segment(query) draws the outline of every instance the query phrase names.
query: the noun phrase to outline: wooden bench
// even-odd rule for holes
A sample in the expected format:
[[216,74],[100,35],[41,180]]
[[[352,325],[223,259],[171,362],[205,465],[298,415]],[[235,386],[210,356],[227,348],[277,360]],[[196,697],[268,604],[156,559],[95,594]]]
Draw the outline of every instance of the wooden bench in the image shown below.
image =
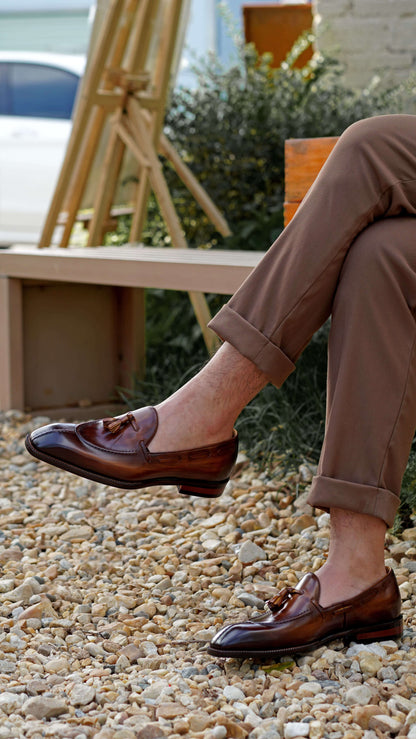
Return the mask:
[[[145,288],[153,288],[233,294],[263,256],[261,252],[159,248],[137,246],[60,249],[56,248],[38,249],[26,246],[15,246],[0,252],[0,410],[25,409],[55,417],[86,417],[114,412],[115,388],[131,388],[134,375],[143,369],[145,346]],[[286,181],[285,224],[289,221],[337,139],[286,141]]]
[[134,375],[142,371],[145,351],[144,319],[145,315],[144,288],[158,288],[231,294],[237,289],[262,257],[261,252],[134,247],[64,248],[38,249],[26,246],[15,246],[0,252],[0,409],[27,409],[56,417],[73,415],[79,418],[96,413],[112,412],[116,387],[131,388]]

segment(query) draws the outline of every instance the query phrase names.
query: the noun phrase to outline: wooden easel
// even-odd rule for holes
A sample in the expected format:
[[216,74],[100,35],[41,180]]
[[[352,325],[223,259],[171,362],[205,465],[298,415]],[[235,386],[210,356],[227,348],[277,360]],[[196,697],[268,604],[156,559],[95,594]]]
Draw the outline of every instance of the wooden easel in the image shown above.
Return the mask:
[[[140,240],[145,220],[149,195],[153,191],[168,229],[173,247],[187,249],[187,244],[163,174],[158,152],[168,158],[177,173],[220,233],[226,237],[231,231],[222,215],[162,132],[164,113],[178,33],[186,0],[112,0],[93,46],[74,117],[73,126],[64,161],[39,244],[40,249],[50,245],[55,229],[64,214],[65,220],[59,246],[67,247],[106,122],[110,130],[104,158],[95,191],[93,215],[89,225],[88,246],[98,246],[102,241],[114,199],[125,152],[131,152],[138,165],[138,185],[129,241],[136,242]],[[217,343],[215,335],[206,328],[210,315],[204,294],[190,291],[190,298],[208,350],[212,352]]]

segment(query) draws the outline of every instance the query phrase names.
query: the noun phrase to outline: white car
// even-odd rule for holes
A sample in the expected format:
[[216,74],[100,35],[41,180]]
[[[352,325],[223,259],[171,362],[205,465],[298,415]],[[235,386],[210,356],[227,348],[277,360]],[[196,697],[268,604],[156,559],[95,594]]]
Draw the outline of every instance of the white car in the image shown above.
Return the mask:
[[67,55],[47,53],[15,52],[0,52],[0,245],[6,245],[17,242],[36,243],[39,238],[63,159],[71,128],[71,116],[78,86],[85,67],[85,57],[80,55]]

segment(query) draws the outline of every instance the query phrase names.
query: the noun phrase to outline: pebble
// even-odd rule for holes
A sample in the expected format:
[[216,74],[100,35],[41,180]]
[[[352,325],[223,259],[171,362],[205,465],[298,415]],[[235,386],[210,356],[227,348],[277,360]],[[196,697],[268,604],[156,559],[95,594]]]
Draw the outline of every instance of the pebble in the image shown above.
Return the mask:
[[294,722],[290,722],[285,725],[284,730],[284,739],[293,739],[296,737],[309,737],[310,727],[308,723]]
[[404,597],[405,634],[402,640],[345,645],[339,640],[305,655],[272,660],[217,660],[206,653],[206,645],[223,624],[247,620],[283,587],[295,586],[304,573],[323,565],[329,541],[329,515],[312,509],[307,502],[311,466],[285,473],[280,469],[259,472],[246,458],[220,499],[186,499],[172,487],[153,487],[139,491],[121,491],[75,477],[28,458],[24,449],[24,433],[40,424],[26,414],[0,414],[0,523],[0,739],[158,739],[162,737],[201,739],[271,739],[304,736],[314,739],[367,739],[400,735],[416,739],[416,604],[416,548],[409,532],[406,537],[386,535],[386,562],[395,569]]
[[45,668],[46,672],[54,674],[55,673],[68,673],[69,667],[68,660],[64,657],[60,657],[62,658],[57,658],[49,660],[45,663]]
[[378,714],[380,709],[377,705],[368,705],[362,706],[353,706],[351,714],[354,722],[358,724],[362,729],[368,729],[370,720],[372,717]]
[[238,552],[238,559],[244,564],[251,563],[267,559],[267,555],[261,547],[251,541],[245,541],[241,546]]
[[380,658],[374,654],[370,653],[366,654],[364,652],[364,656],[359,657],[359,663],[361,671],[365,677],[371,677],[377,674],[378,670],[382,669],[383,664]]
[[375,654],[381,657],[385,657],[387,653],[386,649],[383,645],[386,643],[382,642],[380,644],[376,643],[364,644],[354,644],[350,647],[348,649],[346,653],[346,657],[352,657],[357,656],[364,652]]
[[395,734],[398,733],[402,726],[402,722],[393,717],[387,715],[381,714],[377,714],[370,718],[369,725],[370,729],[378,730],[383,732]]
[[9,715],[19,710],[23,703],[26,696],[19,694],[6,691],[0,694],[0,710]]
[[227,701],[241,701],[245,699],[245,695],[242,690],[235,686],[229,685],[224,688],[223,693]]
[[28,605],[32,596],[40,592],[40,586],[37,580],[31,577],[26,580],[20,585],[8,592],[1,594],[1,600],[5,601],[16,602],[21,601],[25,604]]
[[259,609],[264,609],[264,601],[252,593],[247,593],[243,592],[238,594],[238,598],[246,605],[255,607]]
[[144,727],[135,734],[135,739],[160,739],[166,735],[162,727],[157,724],[150,723]]
[[310,527],[317,528],[317,524],[315,518],[308,514],[304,514],[294,519],[294,520],[290,527],[290,533],[293,534],[300,533],[305,529]]
[[56,717],[68,711],[68,705],[62,700],[54,698],[50,698],[41,696],[43,697],[34,697],[27,700],[23,706],[22,711],[25,716],[33,716],[38,719],[49,718]]
[[204,735],[204,739],[226,739],[227,735],[227,731],[225,727],[220,725],[213,728],[208,732]]
[[346,692],[344,700],[345,704],[350,706],[358,704],[363,706],[369,704],[373,696],[373,692],[368,686],[364,685],[359,685],[351,688]]
[[70,701],[73,706],[84,706],[89,704],[93,702],[95,698],[96,691],[94,687],[82,684],[80,684],[75,686],[70,692]]
[[168,703],[159,705],[156,710],[156,714],[157,718],[169,719],[173,719],[186,713],[186,709],[183,705],[174,703]]

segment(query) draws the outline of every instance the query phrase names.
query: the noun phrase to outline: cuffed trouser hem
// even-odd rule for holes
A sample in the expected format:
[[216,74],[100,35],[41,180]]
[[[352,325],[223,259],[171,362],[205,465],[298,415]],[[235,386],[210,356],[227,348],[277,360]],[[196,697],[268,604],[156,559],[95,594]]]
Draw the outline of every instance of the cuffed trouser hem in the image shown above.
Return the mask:
[[398,496],[389,490],[373,486],[345,481],[321,476],[313,477],[311,489],[308,498],[308,503],[312,506],[328,511],[332,508],[340,508],[353,511],[358,513],[371,515],[383,519],[389,528],[393,525],[399,502]]
[[274,344],[256,328],[226,303],[208,325],[223,340],[228,342],[244,356],[250,360],[267,376],[268,380],[278,387],[282,385],[290,373],[295,370],[295,365],[280,348]]

